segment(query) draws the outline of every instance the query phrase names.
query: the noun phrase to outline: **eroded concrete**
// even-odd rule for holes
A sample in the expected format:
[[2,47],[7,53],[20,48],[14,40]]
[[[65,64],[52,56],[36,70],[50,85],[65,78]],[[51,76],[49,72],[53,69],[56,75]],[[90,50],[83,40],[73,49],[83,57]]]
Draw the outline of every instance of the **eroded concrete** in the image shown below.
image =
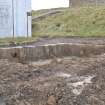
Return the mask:
[[12,60],[15,61],[23,62],[32,61],[36,61],[42,59],[51,59],[57,57],[59,58],[64,57],[71,56],[86,57],[84,56],[88,57],[89,56],[101,54],[105,52],[105,45],[97,44],[96,45],[92,44],[72,43],[56,43],[58,44],[53,44],[37,45],[38,46],[34,45],[21,46],[11,47],[0,48],[0,58],[3,59],[8,59],[12,61]]

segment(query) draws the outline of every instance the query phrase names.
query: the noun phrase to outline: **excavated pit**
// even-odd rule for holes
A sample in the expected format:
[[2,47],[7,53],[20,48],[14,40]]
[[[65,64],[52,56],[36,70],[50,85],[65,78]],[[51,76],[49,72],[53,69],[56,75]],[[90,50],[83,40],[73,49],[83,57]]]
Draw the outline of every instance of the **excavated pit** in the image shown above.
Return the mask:
[[[105,105],[105,47],[104,40],[86,40],[86,39],[81,41],[76,39],[68,39],[61,41],[61,38],[60,41],[53,39],[55,40],[46,40],[39,42],[35,43],[31,43],[26,45],[12,47],[8,47],[0,48],[0,101],[0,105]],[[15,62],[10,62],[12,61],[17,61]]]

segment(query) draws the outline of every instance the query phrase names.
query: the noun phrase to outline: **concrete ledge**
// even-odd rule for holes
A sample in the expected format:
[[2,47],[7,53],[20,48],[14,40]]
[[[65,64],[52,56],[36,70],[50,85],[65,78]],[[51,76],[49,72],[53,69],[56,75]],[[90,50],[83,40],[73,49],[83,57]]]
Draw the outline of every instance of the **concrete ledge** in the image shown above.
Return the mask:
[[8,59],[12,61],[25,62],[32,61],[36,61],[42,59],[50,59],[55,57],[59,57],[60,59],[60,57],[75,56],[80,56],[78,57],[85,56],[97,55],[100,54],[105,53],[105,45],[101,45],[87,44],[80,44],[76,43],[78,44],[66,43],[60,43],[56,44],[50,44],[35,46],[20,46],[14,47],[0,48],[0,59]]

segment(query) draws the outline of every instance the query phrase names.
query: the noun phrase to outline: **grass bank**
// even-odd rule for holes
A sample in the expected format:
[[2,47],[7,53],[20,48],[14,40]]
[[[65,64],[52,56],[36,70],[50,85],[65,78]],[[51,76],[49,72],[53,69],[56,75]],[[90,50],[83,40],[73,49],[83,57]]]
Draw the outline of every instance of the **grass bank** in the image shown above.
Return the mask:
[[[34,21],[32,26],[33,28],[33,36],[35,37],[39,36],[42,37],[47,36],[51,37],[56,36],[80,36],[84,37],[99,36],[105,36],[105,6],[98,6],[96,7],[88,7],[72,8],[68,9],[67,7],[65,10],[60,13],[52,15],[40,20],[36,21]],[[33,16],[35,16],[35,14],[33,11]],[[40,10],[40,12],[39,15],[41,12]],[[38,15],[38,12],[37,13]]]

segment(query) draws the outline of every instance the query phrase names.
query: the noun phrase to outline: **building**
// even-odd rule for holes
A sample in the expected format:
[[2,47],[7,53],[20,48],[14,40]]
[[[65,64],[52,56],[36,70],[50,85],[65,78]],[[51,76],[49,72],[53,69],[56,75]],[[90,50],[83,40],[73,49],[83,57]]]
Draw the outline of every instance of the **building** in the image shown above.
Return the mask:
[[24,37],[31,36],[31,0],[0,0],[0,37]]
[[69,6],[72,7],[81,6],[85,6],[88,5],[86,6],[93,5],[91,6],[96,5],[105,5],[105,0],[69,0]]

